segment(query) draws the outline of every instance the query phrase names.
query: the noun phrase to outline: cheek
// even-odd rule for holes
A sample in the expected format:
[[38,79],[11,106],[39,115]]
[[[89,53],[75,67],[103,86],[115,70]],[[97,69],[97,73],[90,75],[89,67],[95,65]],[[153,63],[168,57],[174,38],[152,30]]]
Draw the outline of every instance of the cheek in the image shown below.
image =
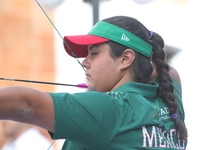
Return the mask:
[[113,62],[109,61],[105,61],[107,62],[102,62],[102,64],[97,68],[95,68],[95,78],[94,82],[93,82],[90,84],[93,88],[94,89],[97,91],[102,92],[106,92],[111,90],[115,84],[116,78],[117,76],[115,63],[114,65]]
[[103,71],[109,68],[110,61],[105,57],[107,56],[103,57],[100,57],[91,63],[91,66],[94,71],[97,72],[103,73]]
[[108,75],[113,73],[112,72],[116,69],[116,66],[114,60],[110,58],[104,58],[99,61],[100,62],[98,65],[97,64],[95,68],[98,73],[98,76],[102,76],[102,78],[106,78],[104,77],[108,78],[107,74]]

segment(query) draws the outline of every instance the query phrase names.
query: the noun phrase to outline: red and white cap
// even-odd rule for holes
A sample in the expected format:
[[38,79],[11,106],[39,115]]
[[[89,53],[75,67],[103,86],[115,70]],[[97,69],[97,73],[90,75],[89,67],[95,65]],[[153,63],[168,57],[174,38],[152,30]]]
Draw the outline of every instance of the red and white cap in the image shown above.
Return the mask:
[[71,56],[80,58],[81,57],[86,57],[88,53],[88,49],[87,46],[90,45],[102,43],[107,42],[111,40],[118,43],[126,46],[148,57],[150,57],[150,55],[152,51],[152,46],[137,36],[128,31],[124,29],[106,22],[101,21],[97,23],[87,35],[66,36],[64,38],[64,47],[67,53]]

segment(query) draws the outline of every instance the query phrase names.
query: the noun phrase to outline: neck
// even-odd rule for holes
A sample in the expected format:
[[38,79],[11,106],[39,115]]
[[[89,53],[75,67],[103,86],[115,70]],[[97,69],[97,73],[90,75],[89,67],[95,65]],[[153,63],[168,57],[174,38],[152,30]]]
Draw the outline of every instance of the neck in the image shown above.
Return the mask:
[[130,82],[134,82],[133,77],[130,73],[125,73],[122,77],[120,81],[113,87],[111,91],[121,86],[126,83]]

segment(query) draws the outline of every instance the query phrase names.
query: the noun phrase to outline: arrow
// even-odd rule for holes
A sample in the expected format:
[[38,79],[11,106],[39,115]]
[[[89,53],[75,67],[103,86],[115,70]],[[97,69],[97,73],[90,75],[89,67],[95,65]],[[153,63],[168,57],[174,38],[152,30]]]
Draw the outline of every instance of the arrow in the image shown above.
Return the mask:
[[0,78],[0,80],[6,80],[13,81],[26,82],[33,83],[48,84],[55,85],[68,86],[72,86],[82,88],[88,88],[88,86],[84,83],[76,85],[70,84],[57,83],[51,82],[36,81],[30,80],[25,80],[19,79],[5,78]]

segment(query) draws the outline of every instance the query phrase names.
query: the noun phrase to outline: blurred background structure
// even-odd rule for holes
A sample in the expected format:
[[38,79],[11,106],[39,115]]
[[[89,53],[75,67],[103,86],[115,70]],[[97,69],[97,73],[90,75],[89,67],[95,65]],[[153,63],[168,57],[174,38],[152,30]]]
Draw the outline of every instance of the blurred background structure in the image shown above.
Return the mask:
[[[197,95],[200,82],[198,79],[200,75],[198,64],[200,64],[200,50],[199,46],[200,24],[200,1],[198,0],[38,0],[52,20],[62,36],[67,35],[86,34],[91,28],[96,21],[116,15],[125,15],[133,17],[142,22],[147,28],[160,34],[165,41],[166,45],[165,49],[167,53],[167,61],[178,70],[182,81],[183,99],[186,115],[186,122],[189,133],[189,141],[187,150],[199,149],[198,140],[200,122],[198,120],[200,111],[197,103],[199,99]],[[64,50],[62,40],[56,32],[34,0],[0,0],[0,77],[36,80],[65,83],[73,84],[77,84],[85,82],[85,74],[83,70],[74,58],[69,57]],[[0,81],[0,87],[11,85],[23,85],[35,88],[43,91],[54,92],[81,92],[84,90],[71,87],[55,86],[49,85],[31,84],[7,81]],[[0,147],[4,140],[1,134],[1,126],[0,129]]]
[[53,147],[50,147],[51,143],[51,141],[47,138],[36,128],[33,125],[22,123],[9,120],[2,120],[1,122],[3,135],[6,137],[6,140],[1,148],[1,150],[48,150],[54,150]]
[[[47,22],[45,17],[41,13],[36,4],[34,0],[5,0],[0,0],[0,76],[4,78],[32,79],[37,80],[55,81],[55,42],[54,31],[51,25]],[[30,87],[35,88],[39,90],[52,92],[55,91],[55,87],[53,86],[37,84],[24,83],[8,81],[0,81],[0,87],[12,85],[21,85]],[[0,147],[2,146],[5,140],[1,127],[1,121],[0,123]],[[48,133],[42,129],[39,129],[42,134],[49,138]],[[50,17],[54,16],[52,11],[47,11]]]

